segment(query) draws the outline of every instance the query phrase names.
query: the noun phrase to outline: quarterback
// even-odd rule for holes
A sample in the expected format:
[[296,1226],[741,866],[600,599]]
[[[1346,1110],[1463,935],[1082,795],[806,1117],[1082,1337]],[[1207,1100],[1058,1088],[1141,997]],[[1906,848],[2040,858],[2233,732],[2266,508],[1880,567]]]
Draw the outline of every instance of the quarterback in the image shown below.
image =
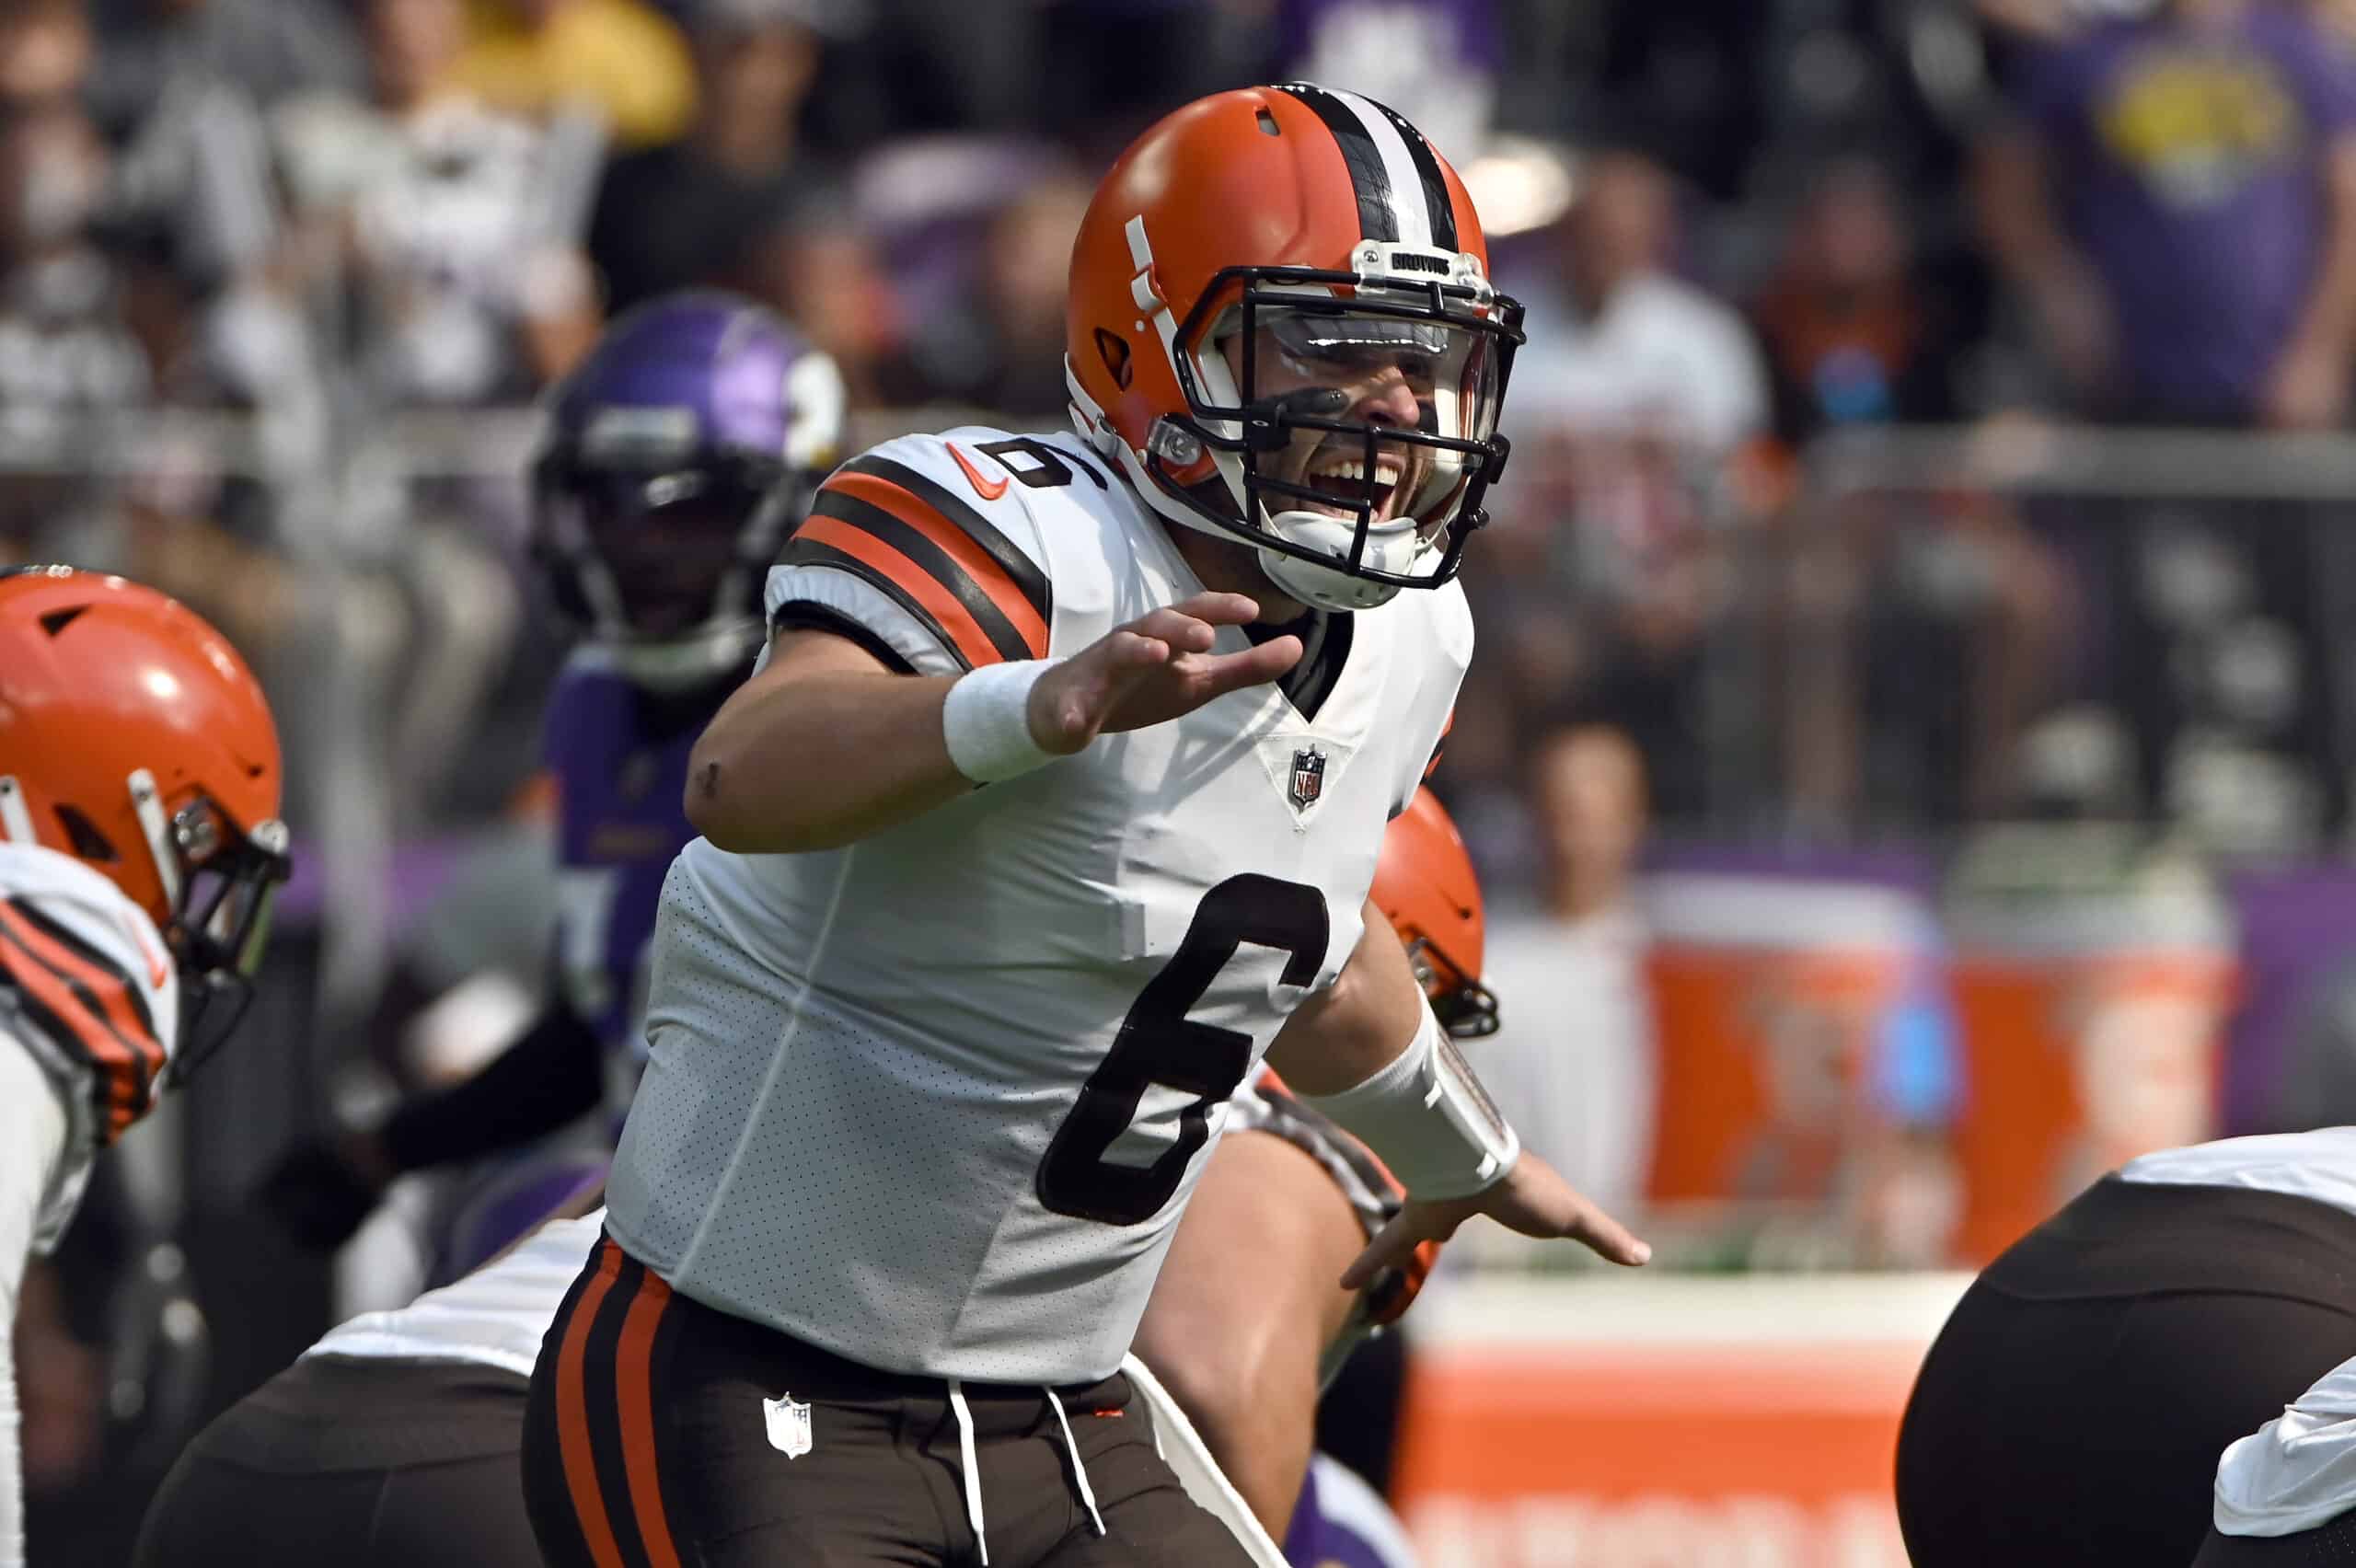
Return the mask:
[[121,579],[52,566],[0,570],[0,1566],[24,1562],[10,1328],[28,1253],[52,1250],[75,1215],[97,1153],[143,1115],[162,1091],[221,1043],[246,1008],[272,890],[288,871],[278,740],[266,700],[244,663],[216,630],[173,599]]
[[1412,1197],[1344,1276],[1350,1286],[1478,1213],[1641,1262],[1645,1249],[1520,1147],[1445,1034],[1367,898],[1385,822],[1409,803],[1443,732],[1472,640],[1455,569],[1506,452],[1494,432],[1520,312],[1490,286],[1478,222],[1456,176],[1403,120],[1353,96],[1299,86],[1214,95],[1149,130],[1100,185],[1073,250],[1066,352],[1078,434],[964,430],[889,442],[836,470],[768,579],[767,662],[723,706],[691,754],[687,810],[698,831],[665,879],[648,1000],[649,1062],[615,1159],[604,1239],[550,1326],[534,1376],[522,1455],[527,1505],[543,1551],[555,1564],[810,1562],[1196,1564],[1240,1561],[1234,1539],[1179,1489],[1119,1371],[1181,1213],[1237,1087],[1265,1055],[1304,1101],[1363,1138]]
[[[294,1568],[335,1556],[358,1567],[447,1561],[482,1568],[537,1568],[540,1559],[514,1482],[531,1368],[550,1320],[601,1234],[595,1188],[580,1193],[494,1262],[398,1310],[365,1313],[333,1330],[293,1365],[215,1420],[181,1455],[146,1516],[134,1562],[141,1568],[235,1563],[240,1568]],[[1137,1353],[1174,1402],[1154,1406],[1155,1441],[1182,1466],[1195,1450],[1185,1435],[1199,1427],[1202,1462],[1180,1474],[1262,1561],[1311,1568],[1351,1559],[1349,1542],[1396,1536],[1380,1502],[1310,1451],[1319,1365],[1333,1366],[1369,1332],[1403,1313],[1420,1286],[1425,1258],[1377,1274],[1358,1292],[1336,1290],[1334,1274],[1399,1207],[1396,1189],[1364,1152],[1263,1076],[1243,1090],[1156,1287]],[[1496,1010],[1481,983],[1482,909],[1471,866],[1448,818],[1427,793],[1387,830],[1373,899],[1411,952],[1438,1013],[1461,1033],[1483,1032]],[[1246,1268],[1257,1288],[1233,1288]]]

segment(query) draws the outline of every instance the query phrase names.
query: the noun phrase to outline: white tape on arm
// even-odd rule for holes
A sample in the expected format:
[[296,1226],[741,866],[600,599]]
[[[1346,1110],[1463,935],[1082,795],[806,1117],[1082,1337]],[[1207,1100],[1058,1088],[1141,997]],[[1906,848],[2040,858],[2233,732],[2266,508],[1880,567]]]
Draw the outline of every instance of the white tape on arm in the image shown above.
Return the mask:
[[1507,1174],[1519,1156],[1519,1141],[1426,1003],[1417,1034],[1401,1055],[1362,1082],[1333,1095],[1298,1097],[1358,1137],[1380,1159],[1413,1198],[1424,1199],[1462,1198],[1484,1190]]
[[943,732],[949,755],[962,775],[977,783],[988,783],[1018,777],[1055,760],[1057,755],[1042,749],[1033,737],[1027,715],[1031,689],[1057,661],[1034,660],[989,664],[963,675],[949,688],[942,709]]

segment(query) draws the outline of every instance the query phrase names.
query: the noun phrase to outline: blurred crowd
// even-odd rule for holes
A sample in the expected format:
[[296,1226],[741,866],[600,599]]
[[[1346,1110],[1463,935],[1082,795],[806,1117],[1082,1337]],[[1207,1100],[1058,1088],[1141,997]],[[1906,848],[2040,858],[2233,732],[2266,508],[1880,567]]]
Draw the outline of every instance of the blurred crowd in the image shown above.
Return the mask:
[[[1526,859],[1530,736],[1554,723],[1610,724],[1632,738],[1664,823],[1705,831],[1937,833],[2028,811],[2176,821],[2222,849],[2296,854],[2334,840],[2346,824],[2350,674],[2329,633],[2350,580],[2327,484],[2285,485],[2265,448],[2235,448],[2194,484],[2156,485],[2129,442],[2088,446],[2067,494],[1988,459],[2050,428],[2330,431],[2343,423],[2356,319],[2356,87],[2348,7],[2311,0],[1843,0],[1560,6],[1531,0],[6,0],[0,42],[0,551],[120,566],[198,603],[271,668],[311,784],[296,822],[379,867],[394,844],[495,816],[530,771],[529,715],[556,643],[518,552],[529,402],[617,311],[680,285],[721,283],[773,303],[837,357],[868,432],[976,413],[1019,427],[1062,419],[1062,273],[1093,169],[1158,111],[1219,84],[1300,75],[1350,86],[1400,108],[1464,167],[1489,225],[1500,280],[1531,306],[1507,415],[1519,453],[1468,576],[1488,632],[1449,785],[1494,864]],[[1829,485],[1824,455],[1893,425],[1957,432],[1949,449]]]

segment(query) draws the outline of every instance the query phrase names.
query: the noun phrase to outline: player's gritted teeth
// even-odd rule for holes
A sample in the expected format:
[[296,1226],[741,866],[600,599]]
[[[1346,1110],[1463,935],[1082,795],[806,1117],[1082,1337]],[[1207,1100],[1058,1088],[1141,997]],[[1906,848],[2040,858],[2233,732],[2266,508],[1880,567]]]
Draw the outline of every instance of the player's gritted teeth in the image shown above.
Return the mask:
[[1337,516],[1355,518],[1361,503],[1371,500],[1373,519],[1379,523],[1398,516],[1402,496],[1415,493],[1423,481],[1426,460],[1419,454],[1409,454],[1387,447],[1379,448],[1369,474],[1363,441],[1333,434],[1317,443],[1300,469],[1300,481],[1332,500],[1331,503],[1311,502],[1305,504]]

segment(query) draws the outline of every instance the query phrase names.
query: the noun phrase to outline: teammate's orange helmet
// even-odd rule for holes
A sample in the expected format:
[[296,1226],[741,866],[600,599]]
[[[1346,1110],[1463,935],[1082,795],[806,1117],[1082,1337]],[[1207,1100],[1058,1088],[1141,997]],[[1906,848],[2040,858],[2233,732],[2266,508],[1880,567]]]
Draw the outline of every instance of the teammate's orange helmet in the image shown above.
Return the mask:
[[287,833],[280,818],[282,760],[272,717],[259,686],[228,640],[195,614],[166,594],[115,576],[40,565],[0,571],[0,839],[38,844],[79,859],[108,877],[153,917],[177,953],[184,980],[206,994],[249,973],[266,928],[270,892],[287,873]]
[[1410,123],[1358,95],[1293,84],[1226,92],[1197,100],[1154,125],[1122,156],[1099,187],[1075,242],[1068,293],[1067,378],[1082,431],[1119,462],[1146,501],[1173,521],[1244,538],[1277,588],[1321,608],[1346,610],[1379,605],[1402,586],[1435,586],[1453,577],[1466,536],[1486,519],[1480,502],[1507,455],[1496,423],[1523,312],[1492,287],[1480,223],[1460,178]]
[[1484,959],[1484,904],[1477,876],[1465,846],[1449,815],[1429,789],[1420,789],[1405,812],[1391,823],[1383,841],[1371,890],[1372,900],[1405,944],[1441,1024],[1457,1039],[1493,1034],[1498,1026],[1497,1001],[1481,982]]

